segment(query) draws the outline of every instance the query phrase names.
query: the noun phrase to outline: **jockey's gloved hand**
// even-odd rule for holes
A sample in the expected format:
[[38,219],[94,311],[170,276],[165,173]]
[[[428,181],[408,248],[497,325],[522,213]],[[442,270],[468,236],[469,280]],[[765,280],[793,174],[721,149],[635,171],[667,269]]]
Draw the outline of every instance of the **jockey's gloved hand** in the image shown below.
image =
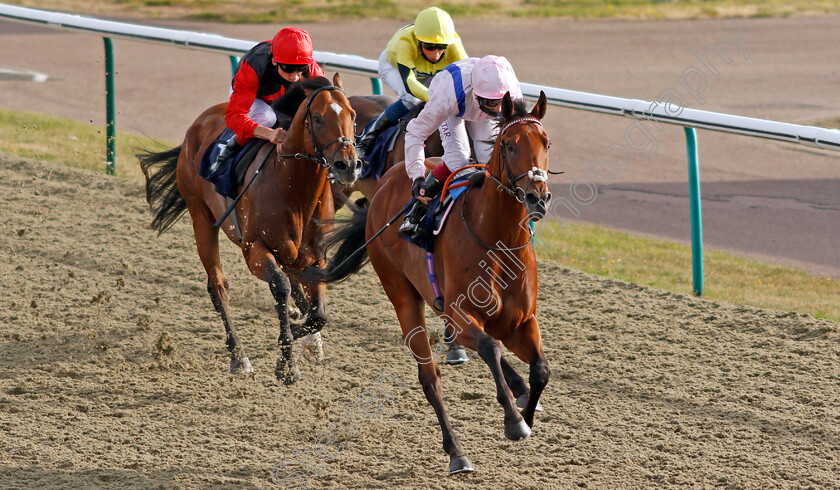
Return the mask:
[[413,182],[411,192],[412,197],[416,198],[426,196],[425,177],[417,177]]

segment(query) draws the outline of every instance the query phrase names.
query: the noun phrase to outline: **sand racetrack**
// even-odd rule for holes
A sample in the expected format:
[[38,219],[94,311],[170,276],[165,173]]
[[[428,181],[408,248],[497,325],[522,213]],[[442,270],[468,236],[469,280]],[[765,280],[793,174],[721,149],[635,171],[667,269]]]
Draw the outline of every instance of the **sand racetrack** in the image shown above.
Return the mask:
[[[553,372],[532,437],[518,444],[503,439],[502,415],[487,367],[476,357],[464,367],[442,367],[447,408],[477,473],[448,478],[436,420],[416,381],[416,369],[403,350],[395,316],[369,266],[363,274],[328,291],[330,322],[324,332],[327,358],[321,363],[302,361],[303,380],[294,387],[283,387],[272,377],[278,331],[268,287],[249,275],[234,245],[223,245],[223,259],[232,287],[232,312],[257,373],[250,377],[230,377],[221,324],[211,307],[187,217],[160,238],[148,228],[149,216],[141,185],[105,176],[0,156],[0,184],[4,196],[0,240],[0,273],[4,289],[0,305],[0,488],[273,488],[271,470],[284,459],[291,463],[277,473],[282,478],[297,470],[308,477],[310,488],[644,488],[668,486],[747,488],[840,488],[840,395],[840,325],[808,316],[713,302],[571,271],[548,263],[541,264],[538,314]],[[318,447],[334,457],[326,463],[315,451],[320,433],[337,435]]]

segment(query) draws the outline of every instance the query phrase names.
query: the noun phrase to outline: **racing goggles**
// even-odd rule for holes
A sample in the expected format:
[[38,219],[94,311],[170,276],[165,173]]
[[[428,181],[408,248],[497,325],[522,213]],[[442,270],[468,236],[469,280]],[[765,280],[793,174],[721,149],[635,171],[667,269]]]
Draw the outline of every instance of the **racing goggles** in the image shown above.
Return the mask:
[[499,112],[499,109],[502,103],[502,99],[489,99],[481,97],[477,97],[479,105],[482,109],[487,109],[491,110],[495,112]]
[[308,69],[309,65],[307,64],[284,64],[278,63],[277,65],[279,69],[286,73],[291,73],[296,72],[303,73]]
[[421,42],[420,44],[422,48],[428,51],[431,51],[446,50],[448,46],[447,44],[443,44],[429,43]]

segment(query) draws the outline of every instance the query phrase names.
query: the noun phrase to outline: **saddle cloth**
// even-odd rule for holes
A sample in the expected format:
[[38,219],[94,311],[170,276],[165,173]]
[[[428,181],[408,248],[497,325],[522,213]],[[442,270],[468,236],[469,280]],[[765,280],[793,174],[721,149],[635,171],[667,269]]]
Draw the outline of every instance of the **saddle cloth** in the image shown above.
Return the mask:
[[246,172],[256,153],[266,140],[254,138],[243,147],[232,160],[225,165],[219,165],[216,169],[212,168],[223,146],[235,133],[226,127],[207,149],[203,155],[199,169],[199,175],[214,184],[215,188],[218,193],[227,197],[235,197],[238,187],[242,185]]
[[427,208],[427,213],[424,219],[424,224],[427,230],[433,230],[427,235],[418,237],[411,239],[401,235],[402,238],[425,249],[429,253],[433,253],[433,244],[435,236],[440,234],[453,206],[455,202],[467,189],[473,185],[480,186],[483,182],[477,182],[470,173],[469,175],[455,179],[450,182],[450,187],[466,182],[463,186],[448,189],[442,203],[439,196],[428,203]]
[[[372,149],[367,158],[367,162],[363,166],[360,178],[363,179],[374,177],[377,182],[381,177],[385,170],[386,161],[388,153],[393,150],[400,129],[400,125],[396,125],[388,128],[383,131],[377,136]],[[374,120],[366,126],[365,131],[361,134],[366,134]]]

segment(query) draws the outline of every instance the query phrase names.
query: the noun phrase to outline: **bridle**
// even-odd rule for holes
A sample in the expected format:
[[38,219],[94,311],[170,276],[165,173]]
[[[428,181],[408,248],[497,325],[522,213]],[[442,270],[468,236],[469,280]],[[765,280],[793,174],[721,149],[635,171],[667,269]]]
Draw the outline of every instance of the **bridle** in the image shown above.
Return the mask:
[[[515,124],[524,123],[533,123],[542,127],[541,120],[531,117],[526,116],[514,119],[505,124],[501,130],[498,138],[500,147],[499,148],[501,165],[507,178],[508,184],[501,183],[501,170],[498,178],[493,175],[488,171],[486,175],[496,182],[500,189],[515,197],[521,204],[525,204],[525,196],[532,185],[538,182],[547,182],[547,177],[549,173],[554,174],[559,174],[563,172],[553,172],[535,167],[518,176],[514,176],[507,159],[506,146],[503,141],[503,136],[506,131]],[[520,187],[517,183],[525,177],[530,178],[525,188]]]
[[[514,176],[507,159],[503,136],[506,131],[513,125],[521,123],[534,123],[542,127],[541,120],[526,116],[514,119],[505,124],[501,130],[498,139],[501,165],[506,175],[508,184],[501,183],[501,170],[498,179],[488,169],[485,175],[497,183],[499,189],[515,197],[520,204],[525,205],[525,197],[531,186],[537,182],[546,182],[548,173],[559,174],[564,172],[553,172],[533,167],[528,171],[518,176]],[[483,247],[500,252],[521,250],[530,244],[534,234],[533,229],[528,228],[529,238],[523,245],[511,248],[498,248],[488,244],[477,237],[470,228],[466,219],[467,195],[472,187],[468,187],[463,198],[461,209],[461,218],[468,233]],[[519,187],[517,182],[526,177],[530,178],[525,188]]]
[[[278,155],[279,158],[286,158],[305,159],[317,164],[326,169],[332,180],[332,175],[335,158],[339,151],[344,148],[353,146],[353,139],[343,135],[330,142],[325,145],[319,145],[316,136],[312,129],[314,123],[313,116],[311,112],[311,105],[316,96],[323,91],[339,91],[343,93],[342,89],[336,86],[329,85],[320,87],[312,92],[306,100],[304,120],[304,124],[309,135],[312,147],[317,156],[313,156],[305,153],[301,153]],[[324,156],[324,150],[337,143],[338,144],[329,162]]]

